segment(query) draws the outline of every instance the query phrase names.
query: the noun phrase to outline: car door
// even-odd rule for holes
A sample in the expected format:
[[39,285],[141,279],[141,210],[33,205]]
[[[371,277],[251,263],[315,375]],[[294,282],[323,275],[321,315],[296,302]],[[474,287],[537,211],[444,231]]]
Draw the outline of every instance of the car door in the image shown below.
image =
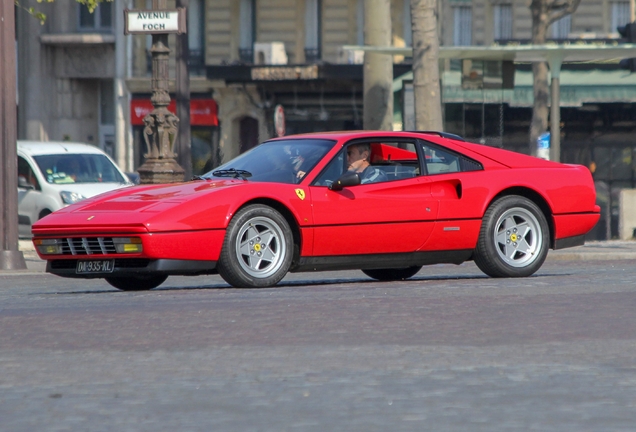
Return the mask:
[[[432,199],[429,179],[420,175],[421,171],[415,140],[384,140],[379,143],[377,139],[372,142],[359,140],[347,144],[326,167],[309,188],[313,208],[314,228],[314,239],[313,256],[324,256],[412,252],[425,242],[431,232],[438,209],[437,201]],[[372,147],[371,166],[383,171],[382,181],[347,187],[339,191],[331,190],[327,187],[345,171],[348,146],[362,144]]]
[[41,187],[37,179],[33,169],[27,160],[21,156],[18,156],[18,215],[19,237],[31,237],[31,226],[38,218],[38,207],[42,196]]
[[437,220],[427,242],[417,249],[421,251],[462,250],[473,249],[476,245],[481,225],[481,217],[475,212],[483,201],[484,188],[479,186],[475,181],[483,170],[480,163],[444,147],[420,140],[420,153],[423,157],[425,174],[431,188],[431,196],[438,206]]

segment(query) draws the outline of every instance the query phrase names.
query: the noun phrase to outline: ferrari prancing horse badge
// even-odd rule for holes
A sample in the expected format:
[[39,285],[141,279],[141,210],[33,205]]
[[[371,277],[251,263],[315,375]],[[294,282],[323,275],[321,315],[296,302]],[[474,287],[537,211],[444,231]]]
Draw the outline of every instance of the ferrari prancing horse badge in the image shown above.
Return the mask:
[[305,198],[305,193],[303,189],[295,189],[295,191],[298,197],[302,200],[306,199]]

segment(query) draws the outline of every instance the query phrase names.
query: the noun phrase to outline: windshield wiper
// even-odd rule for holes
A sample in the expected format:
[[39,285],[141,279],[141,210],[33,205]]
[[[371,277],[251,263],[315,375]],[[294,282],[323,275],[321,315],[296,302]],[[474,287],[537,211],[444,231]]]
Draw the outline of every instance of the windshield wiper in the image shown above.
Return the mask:
[[247,178],[252,176],[251,172],[244,170],[238,170],[233,168],[229,168],[231,169],[213,171],[212,174],[218,177],[228,177],[239,178],[243,180],[247,180]]
[[196,175],[194,175],[191,179],[191,181],[198,180],[208,180],[208,179],[202,176]]

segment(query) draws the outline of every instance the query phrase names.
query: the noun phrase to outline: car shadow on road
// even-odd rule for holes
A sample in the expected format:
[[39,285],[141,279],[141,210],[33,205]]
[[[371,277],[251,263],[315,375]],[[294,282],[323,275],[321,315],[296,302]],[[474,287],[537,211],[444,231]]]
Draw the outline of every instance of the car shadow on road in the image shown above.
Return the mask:
[[[121,291],[115,288],[110,289],[88,290],[77,290],[65,292],[43,293],[38,294],[59,295],[104,294],[109,294],[118,293],[139,294],[151,292],[156,292],[160,293],[172,291],[179,292],[190,290],[195,290],[199,291],[204,290],[247,290],[252,288],[235,288],[226,283],[222,282],[209,284],[181,286],[167,284],[148,291]],[[310,279],[284,280],[275,286],[266,288],[253,288],[260,291],[270,289],[280,290],[286,288],[301,288],[315,286],[330,286],[362,284],[371,286],[388,283],[364,277],[355,277],[353,278],[340,278],[320,280]],[[483,275],[430,275],[410,278],[405,280],[391,281],[390,283],[394,284],[405,285],[420,282],[435,282],[491,279],[494,281],[502,281],[511,280],[508,278],[493,278]],[[568,274],[556,273],[543,273],[533,275],[528,278],[532,279],[562,276],[568,276]]]

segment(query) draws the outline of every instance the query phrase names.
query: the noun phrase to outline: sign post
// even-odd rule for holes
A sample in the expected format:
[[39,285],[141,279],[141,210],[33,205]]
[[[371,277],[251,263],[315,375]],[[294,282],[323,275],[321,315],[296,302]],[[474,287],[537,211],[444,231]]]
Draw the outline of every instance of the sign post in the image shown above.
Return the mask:
[[284,109],[282,105],[279,104],[275,106],[274,115],[274,121],[276,136],[281,137],[285,135],[286,131]]
[[146,145],[145,162],[138,170],[141,184],[164,183],[172,183],[184,180],[184,170],[175,160],[174,146],[178,135],[178,117],[166,108],[170,104],[168,66],[170,50],[168,44],[168,33],[186,33],[185,16],[185,11],[181,8],[174,10],[167,9],[167,0],[153,0],[153,10],[124,10],[125,28],[125,34],[152,34],[152,94],[151,99],[154,109],[143,118],[144,124],[143,134]]

